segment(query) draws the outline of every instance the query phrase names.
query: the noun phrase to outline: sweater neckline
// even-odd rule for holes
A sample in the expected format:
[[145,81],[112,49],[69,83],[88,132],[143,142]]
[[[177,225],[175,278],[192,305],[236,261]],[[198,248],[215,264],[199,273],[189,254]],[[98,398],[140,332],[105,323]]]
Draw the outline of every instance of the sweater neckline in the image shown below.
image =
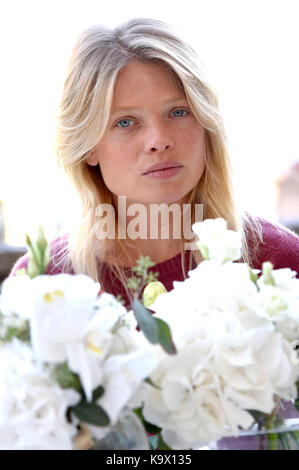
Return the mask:
[[[152,269],[157,269],[159,270],[167,266],[176,265],[181,259],[181,252],[180,252],[174,256],[163,261],[155,264]],[[122,268],[126,271],[132,271],[132,267],[124,267]]]

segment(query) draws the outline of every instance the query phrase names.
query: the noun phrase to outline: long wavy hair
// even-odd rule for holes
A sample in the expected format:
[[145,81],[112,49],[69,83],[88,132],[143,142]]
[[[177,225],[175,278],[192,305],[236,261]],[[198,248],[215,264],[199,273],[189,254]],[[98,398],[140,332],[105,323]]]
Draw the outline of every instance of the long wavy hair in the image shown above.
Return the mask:
[[[107,239],[99,241],[96,236],[96,208],[103,203],[114,205],[112,195],[104,182],[99,166],[90,166],[85,161],[101,139],[108,124],[116,79],[121,69],[131,61],[158,62],[168,68],[183,88],[192,113],[205,129],[206,165],[203,175],[190,194],[189,202],[193,207],[197,204],[204,204],[204,219],[223,217],[227,222],[229,229],[242,231],[242,259],[251,264],[254,251],[248,247],[248,238],[254,241],[253,246],[257,246],[261,236],[261,228],[255,219],[239,211],[235,202],[231,166],[227,148],[224,126],[219,112],[217,96],[209,84],[202,69],[198,64],[194,50],[184,42],[172,28],[163,22],[151,19],[137,18],[128,21],[112,30],[100,25],[91,27],[82,33],[74,46],[67,69],[67,73],[58,113],[58,129],[56,143],[57,158],[76,188],[82,204],[82,216],[80,226],[75,229],[70,238],[66,257],[76,272],[84,273],[101,282],[103,261],[109,260],[110,268],[121,281],[130,299],[131,294],[126,285],[125,269],[118,263],[117,254],[121,249],[125,254],[124,240],[117,239]],[[194,259],[197,265],[201,260],[200,252],[191,250],[190,265]],[[182,240],[182,266],[184,270],[184,249]],[[192,211],[192,222],[196,222]]]

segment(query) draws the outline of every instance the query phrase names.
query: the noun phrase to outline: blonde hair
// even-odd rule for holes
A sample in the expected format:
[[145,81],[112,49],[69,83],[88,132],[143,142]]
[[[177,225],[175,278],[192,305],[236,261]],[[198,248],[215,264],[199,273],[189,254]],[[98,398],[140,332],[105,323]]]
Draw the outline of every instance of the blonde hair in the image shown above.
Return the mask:
[[[95,235],[96,218],[95,210],[98,205],[104,203],[113,204],[112,195],[103,180],[99,166],[89,166],[85,161],[102,137],[108,124],[116,79],[121,69],[131,61],[159,62],[172,71],[183,88],[190,107],[194,115],[205,129],[206,141],[206,167],[202,176],[196,187],[191,192],[189,202],[193,205],[201,203],[204,208],[204,219],[222,217],[226,220],[230,229],[241,231],[243,240],[242,259],[251,264],[251,256],[248,245],[248,235],[255,241],[256,247],[261,233],[258,223],[247,214],[240,214],[236,206],[231,175],[232,171],[228,154],[223,123],[219,112],[216,94],[208,83],[203,71],[197,65],[195,52],[166,24],[157,20],[138,18],[129,21],[112,30],[102,26],[93,26],[82,33],[74,47],[69,64],[58,115],[58,128],[56,144],[58,162],[62,165],[78,192],[82,203],[82,222],[69,243],[69,259],[75,272],[83,272],[101,282],[101,261],[109,259],[115,274],[122,282],[128,294],[124,269],[117,262],[116,252],[120,249],[125,250],[122,240],[103,240],[99,243]],[[201,260],[200,253],[192,250],[192,257],[198,264]],[[184,253],[182,247],[182,266],[184,266]]]

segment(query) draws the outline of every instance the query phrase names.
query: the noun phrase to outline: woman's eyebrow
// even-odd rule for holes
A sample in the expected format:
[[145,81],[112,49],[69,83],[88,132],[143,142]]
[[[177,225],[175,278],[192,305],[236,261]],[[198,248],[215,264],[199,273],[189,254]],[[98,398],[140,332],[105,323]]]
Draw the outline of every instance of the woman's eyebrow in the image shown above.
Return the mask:
[[[128,113],[141,111],[139,110],[143,108],[139,108],[127,106],[123,106],[112,109],[111,116],[113,116],[120,113]],[[187,102],[187,99],[183,97],[178,97],[176,98],[164,101],[160,103],[160,106],[163,107],[171,105],[178,104],[182,102]]]

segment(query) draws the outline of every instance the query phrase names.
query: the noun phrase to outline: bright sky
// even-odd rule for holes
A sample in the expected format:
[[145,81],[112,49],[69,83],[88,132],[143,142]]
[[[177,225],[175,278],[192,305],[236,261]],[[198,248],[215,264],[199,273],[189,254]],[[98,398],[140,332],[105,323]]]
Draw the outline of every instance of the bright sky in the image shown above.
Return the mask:
[[241,205],[256,214],[271,218],[275,217],[274,202],[275,194],[273,180],[294,161],[299,159],[298,119],[299,99],[299,65],[298,56],[299,34],[298,22],[299,0],[158,0],[147,2],[133,0],[106,2],[99,0],[11,0],[2,3],[0,12],[1,94],[1,117],[0,200],[4,201],[6,231],[6,239],[9,243],[24,244],[24,232],[34,235],[37,225],[43,225],[49,239],[55,237],[59,224],[63,232],[69,228],[78,209],[75,196],[68,182],[56,167],[53,149],[55,130],[55,116],[64,77],[65,66],[76,38],[85,28],[98,23],[113,27],[130,18],[143,16],[163,20],[175,26],[197,52],[218,95],[227,133],[230,151],[239,187]]

